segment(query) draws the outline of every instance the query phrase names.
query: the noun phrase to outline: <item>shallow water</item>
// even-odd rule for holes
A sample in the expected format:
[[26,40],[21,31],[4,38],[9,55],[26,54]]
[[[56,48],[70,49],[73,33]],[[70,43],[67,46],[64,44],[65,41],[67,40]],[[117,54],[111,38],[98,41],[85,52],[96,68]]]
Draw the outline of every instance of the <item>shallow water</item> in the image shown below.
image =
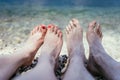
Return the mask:
[[[85,32],[87,28],[89,22],[95,20],[100,23],[103,31],[104,36],[103,40],[103,44],[106,49],[111,56],[115,59],[119,61],[120,61],[120,53],[119,55],[120,49],[120,36],[119,38],[120,32],[120,8],[118,7],[105,7],[107,8],[101,7],[76,7],[72,8],[66,7],[58,8],[54,7],[50,7],[32,6],[4,6],[4,8],[2,7],[0,7],[0,45],[1,51],[0,53],[12,53],[14,48],[14,47],[19,46],[23,43],[24,43],[28,36],[30,31],[32,30],[34,26],[36,26],[40,24],[47,24],[45,25],[52,24],[52,23],[56,25],[64,31],[64,29],[68,23],[70,19],[75,18],[79,19],[80,23],[82,26],[84,30],[84,42],[86,50],[86,55],[88,55],[88,46],[85,37]],[[67,53],[65,42],[64,43],[63,48],[61,54]]]

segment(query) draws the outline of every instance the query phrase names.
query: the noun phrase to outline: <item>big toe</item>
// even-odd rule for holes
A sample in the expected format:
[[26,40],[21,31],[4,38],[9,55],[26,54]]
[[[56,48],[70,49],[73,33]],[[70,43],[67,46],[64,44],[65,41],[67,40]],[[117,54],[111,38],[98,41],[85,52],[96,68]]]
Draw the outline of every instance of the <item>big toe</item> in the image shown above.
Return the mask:
[[47,29],[45,25],[38,25],[40,26],[36,26],[31,32],[31,35],[33,35],[38,32],[44,34],[46,33]]
[[96,25],[96,21],[91,21],[93,22],[89,23],[88,27],[88,31],[94,31],[94,29]]
[[56,26],[52,24],[49,24],[47,28],[48,30],[48,32],[55,32],[55,28]]
[[69,23],[67,27],[66,28],[66,33],[69,34],[71,32],[78,30],[82,30],[82,28],[81,28],[78,20],[76,19],[72,19]]
[[47,31],[47,29],[45,25],[40,25],[39,28],[39,32],[40,30],[43,34],[44,36]]
[[77,27],[79,26],[79,22],[78,19],[74,19],[76,18],[72,19],[73,24],[76,28]]

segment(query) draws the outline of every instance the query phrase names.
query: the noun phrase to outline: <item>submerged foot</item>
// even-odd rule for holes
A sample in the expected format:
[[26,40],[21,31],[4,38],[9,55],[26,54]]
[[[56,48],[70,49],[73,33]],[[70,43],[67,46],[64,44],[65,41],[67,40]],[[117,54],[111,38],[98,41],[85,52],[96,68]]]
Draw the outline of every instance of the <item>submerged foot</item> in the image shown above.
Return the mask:
[[47,30],[47,29],[44,25],[40,25],[40,26],[35,27],[31,32],[30,36],[25,44],[24,48],[25,52],[24,50],[25,55],[27,55],[27,58],[25,63],[23,64],[26,65],[30,65],[32,61],[33,60],[36,53],[42,44],[43,44],[45,35]]
[[[93,47],[94,48],[96,44],[99,45],[99,42],[101,44],[103,36],[102,33],[100,25],[95,22],[97,21],[94,21],[90,23],[88,27],[88,30],[86,35],[89,46],[89,47]],[[96,62],[94,58],[95,55],[93,54],[92,53],[90,49],[89,61],[88,62],[88,66],[87,67],[90,72],[94,75],[100,75],[100,73],[96,67]]]
[[81,56],[80,57],[83,62],[86,62],[85,54],[84,53],[83,38],[83,31],[80,25],[79,26],[79,21],[76,19],[72,19],[66,28],[67,43],[68,53],[70,57],[70,58],[77,55],[77,56]]
[[61,51],[62,46],[63,42],[62,38],[62,34],[61,30],[60,30],[54,25],[48,25],[48,27],[47,32],[45,37],[43,46],[41,48],[41,55],[46,55],[51,57],[55,59],[57,59]]

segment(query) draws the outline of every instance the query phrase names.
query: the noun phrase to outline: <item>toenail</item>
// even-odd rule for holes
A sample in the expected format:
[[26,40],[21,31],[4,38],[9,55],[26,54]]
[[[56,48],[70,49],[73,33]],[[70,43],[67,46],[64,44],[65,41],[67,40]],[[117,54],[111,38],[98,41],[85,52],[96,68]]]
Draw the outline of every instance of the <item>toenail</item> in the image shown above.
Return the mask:
[[45,26],[42,26],[42,29],[45,29]]
[[50,24],[48,27],[49,28],[51,28]]

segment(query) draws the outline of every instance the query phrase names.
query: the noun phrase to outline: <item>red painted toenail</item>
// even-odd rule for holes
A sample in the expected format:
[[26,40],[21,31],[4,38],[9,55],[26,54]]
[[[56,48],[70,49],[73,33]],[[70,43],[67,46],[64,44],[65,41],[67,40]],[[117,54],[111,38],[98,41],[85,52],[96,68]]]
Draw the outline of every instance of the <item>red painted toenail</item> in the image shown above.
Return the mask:
[[48,27],[49,28],[51,28],[50,24]]
[[44,29],[47,27],[43,26],[41,27]]

